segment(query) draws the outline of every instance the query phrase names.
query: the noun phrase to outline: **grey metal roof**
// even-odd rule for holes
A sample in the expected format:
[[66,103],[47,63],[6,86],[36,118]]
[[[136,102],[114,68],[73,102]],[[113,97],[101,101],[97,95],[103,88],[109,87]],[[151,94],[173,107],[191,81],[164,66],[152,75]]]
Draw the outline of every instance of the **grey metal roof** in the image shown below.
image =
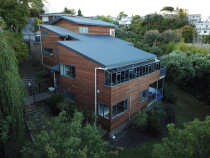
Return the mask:
[[52,21],[47,24],[52,24],[59,20],[59,19],[63,19],[79,24],[88,25],[103,26],[114,27],[118,27],[118,25],[115,25],[111,23],[106,22],[101,20],[97,20],[88,18],[76,17],[60,16],[58,17]]
[[156,55],[152,54],[136,48],[131,45],[131,43],[125,41],[108,35],[100,35],[82,34],[78,34],[71,31],[63,28],[59,26],[51,25],[41,25],[41,27],[43,27],[49,30],[62,36],[69,36],[78,40],[70,41],[58,41],[59,44],[95,62],[104,67],[108,68],[131,64],[148,60],[154,60],[156,57]]

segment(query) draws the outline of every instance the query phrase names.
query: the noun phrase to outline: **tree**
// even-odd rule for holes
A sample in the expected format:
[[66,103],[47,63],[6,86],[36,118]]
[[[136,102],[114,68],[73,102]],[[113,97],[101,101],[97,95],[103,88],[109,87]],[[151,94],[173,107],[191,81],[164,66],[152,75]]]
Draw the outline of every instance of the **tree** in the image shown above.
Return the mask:
[[195,69],[193,68],[193,64],[191,59],[187,56],[187,53],[179,51],[175,51],[167,55],[165,55],[160,58],[163,65],[165,65],[167,68],[167,73],[166,80],[167,78],[170,82],[177,83],[185,83],[194,77],[195,77],[196,73],[195,74]]
[[70,122],[67,113],[63,110],[58,116],[53,118],[48,124],[49,130],[47,131],[42,131],[34,144],[28,143],[23,147],[21,151],[24,157],[41,157],[39,156],[46,157],[81,157],[86,158],[86,157],[90,158],[101,157],[107,157],[108,155],[107,147],[107,143],[102,140],[103,132],[99,129],[95,130],[93,125],[87,124],[82,126],[83,119],[83,115],[79,112],[75,112],[73,117]]
[[169,6],[166,6],[162,8],[161,11],[166,11],[173,12],[174,10],[174,8]]
[[121,21],[122,17],[127,17],[129,15],[125,14],[123,11],[119,13],[118,17]]
[[7,141],[12,139],[12,140],[18,144],[22,143],[24,132],[25,127],[24,120],[24,111],[23,113],[24,107],[25,87],[24,83],[22,81],[18,72],[18,68],[17,61],[16,59],[14,50],[12,48],[8,43],[6,38],[9,38],[1,32],[0,33],[0,50],[1,48],[0,55],[0,83],[1,81],[0,88],[0,142],[3,143],[6,148]]
[[81,16],[82,17],[83,16],[81,10],[79,8],[77,16]]
[[179,42],[182,36],[181,32],[178,30],[176,32],[171,30],[165,30],[163,33],[163,39],[164,43],[175,42]]
[[195,33],[194,28],[188,25],[185,26],[181,28],[182,32],[182,37],[186,40],[183,40],[187,43],[191,43],[193,40],[193,36]]
[[0,16],[2,17],[6,24],[8,28],[13,30],[17,32],[21,32],[22,28],[27,24],[29,16],[29,10],[28,1],[26,0],[1,0],[0,3]]
[[149,30],[151,31],[147,31],[145,34],[145,35],[144,39],[147,44],[151,46],[156,46],[157,45],[157,41],[161,38],[161,35],[158,30]]
[[120,24],[118,22],[111,19],[107,16],[108,17],[101,15],[103,16],[97,15],[97,18],[103,20],[101,21],[105,21],[116,25]]
[[75,10],[73,9],[69,9],[66,7],[65,7],[63,12],[66,13],[70,14],[75,15]]
[[191,122],[184,124],[184,129],[178,129],[174,128],[174,124],[169,124],[168,127],[169,133],[169,137],[165,138],[162,139],[162,143],[154,145],[153,153],[153,157],[158,158],[166,158],[170,157],[171,158],[184,157],[201,158],[205,158],[209,157],[210,153],[210,143],[209,145],[210,139],[210,116],[209,117],[208,115],[204,121],[200,121],[196,119],[192,122]]
[[18,33],[8,31],[4,31],[4,33],[2,33],[6,36],[4,37],[8,37],[7,40],[9,45],[14,49],[16,58],[19,65],[23,60],[25,60],[27,58],[29,50],[28,51],[28,47],[27,44],[23,43],[22,40],[23,42],[22,35],[20,34],[16,34]]

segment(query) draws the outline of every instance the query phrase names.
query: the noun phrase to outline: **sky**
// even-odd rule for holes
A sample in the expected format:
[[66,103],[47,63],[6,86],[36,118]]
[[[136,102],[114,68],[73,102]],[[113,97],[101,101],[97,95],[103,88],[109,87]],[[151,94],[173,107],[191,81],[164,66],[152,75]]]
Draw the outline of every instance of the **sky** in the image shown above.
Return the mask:
[[130,16],[134,15],[138,15],[143,16],[150,13],[155,13],[155,12],[159,13],[161,9],[165,6],[171,6],[175,8],[175,10],[177,6],[180,8],[188,9],[189,14],[201,14],[202,16],[202,20],[206,20],[207,17],[210,16],[210,0],[47,0],[49,4],[45,4],[45,8],[46,13],[58,12],[62,12],[65,6],[66,7],[70,9],[75,9],[76,12],[79,8],[80,8],[84,16],[108,15],[112,16],[117,17],[118,13],[122,11]]

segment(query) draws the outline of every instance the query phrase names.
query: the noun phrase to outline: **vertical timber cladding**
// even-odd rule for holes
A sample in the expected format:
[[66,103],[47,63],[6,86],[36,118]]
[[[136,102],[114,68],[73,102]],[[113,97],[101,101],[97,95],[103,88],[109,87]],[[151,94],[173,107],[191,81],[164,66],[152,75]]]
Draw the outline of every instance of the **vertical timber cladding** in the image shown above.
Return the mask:
[[[97,100],[98,104],[100,102],[105,104],[109,106],[110,107],[109,110],[110,118],[108,119],[102,117],[98,115],[99,121],[99,122],[102,126],[102,127],[110,132],[111,131],[110,126],[111,128],[111,87],[105,86],[104,85],[104,70],[97,70],[97,90],[99,90],[99,93],[97,95]],[[98,106],[97,104],[97,108],[98,110]],[[98,114],[98,111],[97,112]]]
[[64,19],[61,19],[59,20],[53,24],[51,25],[56,25],[64,28],[74,32],[77,33],[79,33],[79,27],[88,27],[88,32],[89,30],[88,34],[97,34],[106,35],[110,35],[110,29],[114,29],[114,27],[101,26],[87,25],[77,24]]
[[[43,64],[51,66],[53,66],[59,63],[59,59],[60,58],[56,57],[56,48],[58,48],[58,44],[57,41],[63,40],[63,38],[56,34],[50,31],[49,30],[42,27],[40,29],[41,37],[42,45],[42,49],[45,48],[51,48],[53,53],[53,55],[51,56],[43,55]],[[44,31],[48,32],[48,37],[42,37],[42,32]]]
[[75,101],[77,105],[82,107],[87,110],[95,111],[95,67],[101,67],[101,66],[90,60],[72,51],[67,48],[60,45],[59,44],[58,49],[60,53],[59,58],[59,63],[68,65],[75,66],[75,72],[76,78],[72,78],[63,76],[61,74],[60,79],[60,83],[61,91],[66,90],[67,90],[75,94]]
[[[159,80],[160,72],[161,71],[156,71],[158,72],[151,73],[139,78],[137,78],[128,82],[120,84],[111,88],[111,105],[113,105],[127,98],[128,98],[129,102],[128,107],[128,111],[111,120],[111,131],[113,130],[122,124],[129,120],[129,110],[130,112],[130,117],[131,117],[139,110],[147,106],[148,102],[148,100],[141,103],[139,103],[139,95],[142,90],[149,88],[149,85],[154,82]],[[130,107],[130,89],[131,91],[131,110]]]

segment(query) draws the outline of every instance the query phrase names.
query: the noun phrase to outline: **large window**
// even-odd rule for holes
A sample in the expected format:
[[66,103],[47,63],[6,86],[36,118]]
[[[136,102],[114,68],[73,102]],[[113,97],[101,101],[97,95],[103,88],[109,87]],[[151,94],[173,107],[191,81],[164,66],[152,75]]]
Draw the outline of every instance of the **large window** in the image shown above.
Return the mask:
[[114,86],[127,81],[143,76],[156,71],[160,70],[161,66],[159,60],[158,62],[154,62],[146,64],[142,64],[130,65],[123,67],[110,69],[105,71],[105,85],[112,86]]
[[75,103],[75,97],[74,93],[72,93],[66,90],[64,90],[64,98],[65,98],[74,103]]
[[128,107],[128,99],[125,100],[120,102],[112,106],[112,118],[114,118],[123,113],[126,111],[127,111]]
[[61,75],[68,77],[75,78],[75,67],[73,66],[62,64],[60,64],[60,69]]
[[109,119],[109,106],[105,104],[101,103],[99,103],[98,106],[98,113],[99,115],[108,119]]
[[43,48],[42,54],[43,53],[45,55],[51,56],[52,55],[53,55],[52,49],[50,48]]
[[148,99],[148,89],[146,89],[142,91],[140,93],[140,103]]
[[79,27],[79,33],[88,33],[88,27]]
[[42,31],[42,36],[44,37],[48,37],[48,32],[46,31]]

